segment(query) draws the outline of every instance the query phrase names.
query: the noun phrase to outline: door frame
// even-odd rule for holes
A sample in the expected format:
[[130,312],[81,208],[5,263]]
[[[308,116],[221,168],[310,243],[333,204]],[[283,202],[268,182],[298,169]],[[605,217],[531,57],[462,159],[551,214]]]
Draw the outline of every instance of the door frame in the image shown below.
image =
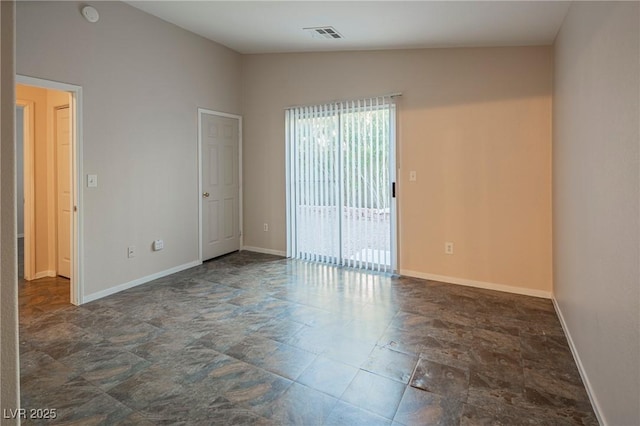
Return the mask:
[[[82,90],[81,86],[17,74],[15,84],[20,84],[67,92],[71,95],[70,109],[74,124],[71,129],[72,157],[71,167],[72,183],[72,196],[73,210],[71,230],[72,270],[70,282],[70,302],[75,305],[83,304],[84,292],[84,238],[82,178],[83,174],[83,111]],[[25,215],[29,214],[29,219],[32,219],[31,211],[27,207],[27,197],[25,197]],[[25,272],[27,268],[27,238],[25,238]],[[33,209],[33,198],[31,201],[29,208]],[[32,257],[30,253],[28,261],[32,262]],[[25,227],[28,218],[25,216]],[[26,137],[23,144],[27,145]]]
[[390,206],[391,233],[390,237],[391,253],[390,259],[391,265],[391,274],[398,274],[400,270],[399,263],[398,245],[399,227],[398,200],[399,194],[398,190],[400,186],[398,179],[398,158],[400,158],[398,154],[398,129],[397,125],[398,115],[398,107],[396,102],[392,102],[390,106],[390,115],[391,117],[389,130],[390,134],[390,156],[389,165],[390,181],[395,187],[395,194],[391,197]]
[[198,261],[203,262],[202,244],[203,238],[202,234],[203,226],[202,222],[203,218],[202,211],[202,174],[203,170],[202,159],[202,117],[204,114],[234,119],[238,119],[238,185],[239,183],[238,203],[239,240],[240,251],[243,247],[243,200],[242,145],[243,140],[242,127],[242,116],[239,115],[221,112],[204,108],[197,108],[198,115],[197,138],[197,155],[198,177],[197,193],[198,205]]
[[[55,223],[52,227],[55,234],[55,238],[53,238],[53,248],[51,251],[54,255],[54,261],[56,266],[55,270],[57,275],[63,277],[65,276],[60,274],[59,259],[60,254],[59,249],[59,237],[60,233],[59,218],[60,212],[59,207],[59,177],[58,172],[59,168],[58,145],[58,140],[57,129],[58,125],[57,116],[57,112],[62,109],[69,109],[69,113],[70,119],[72,119],[71,114],[72,112],[70,103],[65,105],[60,105],[53,108],[54,113],[53,118],[53,123],[54,127],[53,134],[53,154],[54,190],[49,194],[52,194],[54,198],[54,214],[52,215]],[[71,270],[69,274],[73,275]],[[71,140],[71,148],[73,146]],[[73,189],[73,181],[71,186]],[[71,211],[73,212],[73,207]]]
[[23,108],[23,194],[18,194],[17,199],[22,195],[23,199],[23,227],[24,246],[23,250],[24,258],[24,269],[23,273],[25,280],[30,280],[35,279],[35,265],[32,251],[35,244],[35,235],[34,231],[35,227],[33,211],[33,206],[35,205],[34,192],[34,181],[31,177],[34,171],[34,143],[33,139],[34,131],[34,115],[35,109],[34,102],[24,100],[16,99],[16,105]]

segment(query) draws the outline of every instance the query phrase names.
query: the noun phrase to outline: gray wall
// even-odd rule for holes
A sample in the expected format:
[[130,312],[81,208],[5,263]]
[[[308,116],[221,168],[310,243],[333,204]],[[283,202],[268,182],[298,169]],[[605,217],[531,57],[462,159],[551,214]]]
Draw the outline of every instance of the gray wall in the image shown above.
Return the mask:
[[[14,1],[0,1],[0,255],[0,407],[7,410],[19,408],[18,322],[16,238],[15,205],[15,144],[14,123],[15,117],[14,40]],[[5,419],[3,415],[0,422],[3,426],[18,424],[18,419]]]
[[[81,2],[49,1],[45,2],[18,2],[17,7],[17,73],[83,86],[84,174],[97,174],[99,187],[84,189],[84,221],[85,295],[93,295],[147,276],[198,261],[198,236],[197,107],[232,113],[240,113],[240,56],[236,52],[179,28],[121,2],[96,2],[101,19],[95,24],[88,23],[80,14]],[[165,249],[154,253],[150,246],[155,239],[165,239]],[[136,258],[127,259],[127,246],[136,246]]]
[[24,234],[24,179],[23,172],[24,168],[23,145],[23,127],[24,111],[23,107],[17,107],[16,110],[16,180],[17,184],[16,189],[17,217],[17,232],[19,236]]
[[571,7],[557,39],[555,49],[554,135],[553,146],[554,292],[570,338],[576,349],[595,402],[606,425],[640,425],[640,350],[639,191],[639,115],[640,66],[639,49],[639,3],[609,2],[605,3],[575,2]]

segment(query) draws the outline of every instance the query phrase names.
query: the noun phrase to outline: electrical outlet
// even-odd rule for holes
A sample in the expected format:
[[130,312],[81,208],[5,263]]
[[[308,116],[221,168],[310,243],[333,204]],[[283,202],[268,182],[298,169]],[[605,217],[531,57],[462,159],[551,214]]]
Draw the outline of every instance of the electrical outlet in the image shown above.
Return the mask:
[[128,247],[127,256],[128,258],[132,258],[135,257],[136,253],[136,251],[135,246],[130,246]]
[[267,223],[265,223],[264,222],[263,227],[264,232],[268,232],[269,231],[269,227]]
[[452,255],[454,254],[454,246],[453,242],[445,242],[445,254]]
[[163,240],[159,239],[160,240],[155,240],[153,244],[153,250],[156,251],[162,250],[164,248],[164,244]]

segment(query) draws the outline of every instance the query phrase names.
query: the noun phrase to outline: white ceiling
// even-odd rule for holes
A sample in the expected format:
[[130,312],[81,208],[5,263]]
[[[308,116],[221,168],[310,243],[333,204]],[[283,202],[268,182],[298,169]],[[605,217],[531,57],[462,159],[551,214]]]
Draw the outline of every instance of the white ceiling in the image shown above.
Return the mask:
[[[569,7],[569,2],[561,1],[322,1],[264,1],[126,1],[132,6],[242,53],[262,53],[445,47],[537,45],[552,44]],[[341,40],[314,39],[302,27],[332,26],[345,37]]]

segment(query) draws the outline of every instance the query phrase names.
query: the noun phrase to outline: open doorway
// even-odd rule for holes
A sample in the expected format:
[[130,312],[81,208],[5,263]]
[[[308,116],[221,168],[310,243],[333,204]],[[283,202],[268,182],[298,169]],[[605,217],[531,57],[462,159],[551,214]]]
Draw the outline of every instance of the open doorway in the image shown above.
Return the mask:
[[50,309],[64,305],[81,303],[81,278],[80,274],[78,210],[79,192],[78,177],[79,175],[79,103],[80,90],[75,86],[18,76],[16,90],[16,138],[18,186],[18,266],[21,289],[21,309]]

